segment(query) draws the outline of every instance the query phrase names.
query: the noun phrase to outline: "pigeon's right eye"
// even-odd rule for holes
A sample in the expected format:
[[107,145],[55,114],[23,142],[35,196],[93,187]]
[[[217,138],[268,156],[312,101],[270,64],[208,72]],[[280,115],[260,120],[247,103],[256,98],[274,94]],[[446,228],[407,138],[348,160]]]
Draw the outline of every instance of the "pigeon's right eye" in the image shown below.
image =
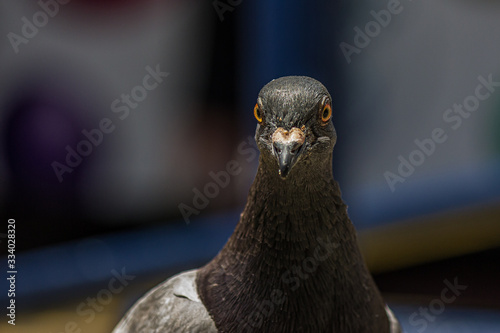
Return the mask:
[[254,115],[258,122],[261,123],[263,119],[262,117],[262,113],[258,104],[259,103],[257,103],[254,108]]

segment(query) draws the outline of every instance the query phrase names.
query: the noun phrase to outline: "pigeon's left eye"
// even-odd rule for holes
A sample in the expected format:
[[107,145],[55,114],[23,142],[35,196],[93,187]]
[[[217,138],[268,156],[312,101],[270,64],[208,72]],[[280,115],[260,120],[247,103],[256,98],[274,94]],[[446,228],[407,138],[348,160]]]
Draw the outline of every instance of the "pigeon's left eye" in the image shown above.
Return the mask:
[[262,117],[262,113],[258,104],[259,103],[257,103],[254,108],[254,115],[258,122],[261,123],[263,119]]
[[321,112],[321,118],[322,122],[326,124],[330,119],[332,114],[331,104],[325,104]]

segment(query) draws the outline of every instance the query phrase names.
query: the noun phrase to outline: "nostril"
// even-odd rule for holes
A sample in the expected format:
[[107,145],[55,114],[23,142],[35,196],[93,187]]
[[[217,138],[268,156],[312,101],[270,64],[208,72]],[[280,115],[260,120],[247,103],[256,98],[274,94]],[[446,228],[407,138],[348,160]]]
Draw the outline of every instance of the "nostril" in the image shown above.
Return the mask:
[[297,142],[297,143],[294,144],[292,149],[291,152],[292,153],[294,154],[298,152],[297,151],[301,148],[302,144],[301,144]]
[[275,153],[280,154],[281,154],[282,150],[282,148],[281,144],[280,144],[276,142],[273,145],[273,146]]
[[279,142],[274,142],[273,144],[273,148],[274,154],[280,155],[285,152],[289,154],[294,155],[298,154],[299,151],[302,146],[302,143],[298,142],[289,142],[285,143]]

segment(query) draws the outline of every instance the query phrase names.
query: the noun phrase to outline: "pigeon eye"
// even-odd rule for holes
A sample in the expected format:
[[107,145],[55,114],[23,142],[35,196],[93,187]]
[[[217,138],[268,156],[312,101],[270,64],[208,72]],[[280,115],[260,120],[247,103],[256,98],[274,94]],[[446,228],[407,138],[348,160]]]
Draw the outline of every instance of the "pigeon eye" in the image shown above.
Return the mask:
[[262,117],[262,113],[258,104],[259,103],[257,103],[254,108],[254,115],[256,119],[259,123],[261,123],[263,119]]
[[321,119],[324,124],[322,125],[326,125],[326,124],[330,119],[332,114],[332,110],[330,104],[325,104],[321,112]]

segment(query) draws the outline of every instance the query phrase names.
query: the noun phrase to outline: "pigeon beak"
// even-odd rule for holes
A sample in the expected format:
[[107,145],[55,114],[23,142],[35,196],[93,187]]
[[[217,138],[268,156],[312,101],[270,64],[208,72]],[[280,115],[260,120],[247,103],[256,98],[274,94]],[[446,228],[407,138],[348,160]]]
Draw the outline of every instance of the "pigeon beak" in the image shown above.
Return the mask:
[[305,133],[300,129],[295,127],[288,131],[280,127],[272,135],[273,152],[277,160],[279,169],[279,174],[282,178],[286,177],[293,166],[296,162],[302,151],[302,148],[305,141]]

